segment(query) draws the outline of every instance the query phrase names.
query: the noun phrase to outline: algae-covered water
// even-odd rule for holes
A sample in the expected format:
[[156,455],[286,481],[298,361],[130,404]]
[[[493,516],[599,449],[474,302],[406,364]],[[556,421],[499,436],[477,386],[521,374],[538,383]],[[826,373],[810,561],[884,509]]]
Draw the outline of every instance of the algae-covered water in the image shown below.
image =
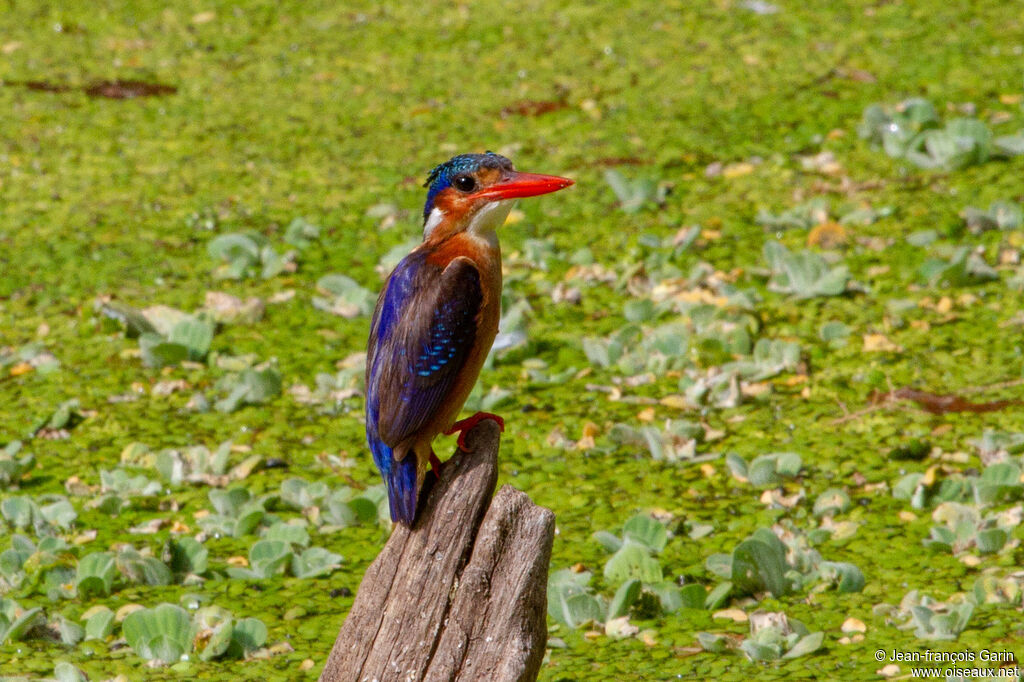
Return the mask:
[[[0,661],[0,674],[46,678],[63,660],[95,679],[302,679],[317,676],[366,568],[388,535],[375,513],[378,478],[364,444],[359,363],[382,274],[418,234],[426,171],[455,153],[493,149],[527,170],[571,176],[576,187],[521,204],[502,231],[508,337],[482,375],[474,404],[505,415],[500,476],[555,512],[558,526],[551,567],[577,577],[577,624],[553,612],[542,679],[805,678],[864,679],[911,674],[890,652],[971,652],[978,667],[1015,666],[978,659],[984,649],[1009,659],[1024,654],[1021,590],[1022,297],[1021,246],[1024,10],[1006,2],[672,2],[508,3],[146,2],[56,3],[9,0],[0,7],[0,444],[0,598]],[[86,625],[96,607],[178,605],[192,622],[159,642],[119,623]],[[197,605],[223,607],[233,620],[260,619],[267,636],[215,651],[216,626],[195,622]],[[720,562],[757,529],[774,529],[786,546],[785,559],[754,558],[753,579]],[[654,516],[662,537],[606,570],[616,546],[601,543],[638,513]],[[639,578],[641,595],[613,619],[608,606],[625,577]],[[755,636],[748,621],[758,611],[783,612],[791,625]],[[907,152],[905,136],[927,129],[944,132]],[[837,579],[835,564],[860,573],[864,584]],[[729,577],[733,590],[699,603]],[[884,106],[876,127],[865,109]]]

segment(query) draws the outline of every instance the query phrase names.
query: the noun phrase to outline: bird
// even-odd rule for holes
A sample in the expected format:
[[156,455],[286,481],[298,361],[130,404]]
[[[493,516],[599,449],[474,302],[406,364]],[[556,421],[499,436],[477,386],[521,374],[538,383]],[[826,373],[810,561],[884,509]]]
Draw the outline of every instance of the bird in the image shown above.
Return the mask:
[[494,419],[504,431],[502,417],[483,412],[455,422],[476,381],[498,331],[502,280],[500,249],[496,229],[503,225],[516,199],[546,194],[569,187],[574,181],[565,177],[519,172],[505,156],[489,152],[460,154],[431,169],[424,186],[428,188],[423,213],[423,240],[392,270],[377,300],[368,341],[366,372],[366,438],[375,463],[386,485],[392,522],[411,526],[416,519],[419,495],[429,468],[438,476],[441,465],[431,445],[437,435],[459,432],[458,447],[466,452],[465,433],[483,419]]

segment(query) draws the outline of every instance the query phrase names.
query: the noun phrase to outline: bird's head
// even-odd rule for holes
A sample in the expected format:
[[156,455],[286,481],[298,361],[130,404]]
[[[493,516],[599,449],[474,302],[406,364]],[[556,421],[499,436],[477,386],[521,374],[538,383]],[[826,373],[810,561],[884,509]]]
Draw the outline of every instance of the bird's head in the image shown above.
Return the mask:
[[517,172],[509,159],[492,152],[481,154],[464,154],[456,156],[434,168],[430,173],[424,186],[429,188],[424,209],[424,240],[467,230],[485,237],[503,223],[515,199],[540,195],[560,190],[573,184],[573,180],[564,177]]

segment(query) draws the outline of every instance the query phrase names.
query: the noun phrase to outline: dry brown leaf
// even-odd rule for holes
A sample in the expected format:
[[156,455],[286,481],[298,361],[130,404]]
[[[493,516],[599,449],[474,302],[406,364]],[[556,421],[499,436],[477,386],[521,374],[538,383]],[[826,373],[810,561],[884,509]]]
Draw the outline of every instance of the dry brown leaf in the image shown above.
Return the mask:
[[732,179],[750,174],[755,170],[755,166],[753,164],[746,162],[741,162],[739,163],[729,164],[722,169],[722,176],[728,179]]
[[672,394],[674,395],[667,395],[658,401],[659,404],[663,404],[666,408],[673,408],[677,410],[685,410],[690,407],[690,403],[681,395]]
[[841,626],[841,631],[846,634],[857,633],[865,633],[867,629],[866,624],[862,621],[852,617],[850,617],[845,620]]
[[20,376],[26,374],[32,370],[32,365],[27,362],[21,362],[12,366],[9,372],[11,376]]
[[747,622],[749,619],[748,615],[741,609],[737,608],[728,608],[730,609],[719,610],[712,615],[713,619],[727,619],[736,622]]
[[131,613],[145,608],[143,605],[135,603],[131,603],[121,606],[115,613],[115,622],[122,622],[126,616]]
[[809,232],[807,242],[808,246],[817,246],[824,249],[833,249],[845,245],[849,239],[848,233],[844,227],[838,223],[833,221],[827,221],[816,226]]
[[902,348],[890,340],[883,334],[865,334],[863,337],[863,350],[866,352],[901,352]]

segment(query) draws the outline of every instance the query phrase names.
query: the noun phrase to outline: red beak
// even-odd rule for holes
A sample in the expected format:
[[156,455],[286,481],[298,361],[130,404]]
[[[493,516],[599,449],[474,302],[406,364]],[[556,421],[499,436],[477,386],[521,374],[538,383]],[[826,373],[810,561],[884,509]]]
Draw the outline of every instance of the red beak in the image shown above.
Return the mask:
[[517,172],[513,172],[509,178],[504,181],[476,192],[473,196],[483,198],[501,200],[542,195],[563,189],[574,184],[573,180],[557,176]]

